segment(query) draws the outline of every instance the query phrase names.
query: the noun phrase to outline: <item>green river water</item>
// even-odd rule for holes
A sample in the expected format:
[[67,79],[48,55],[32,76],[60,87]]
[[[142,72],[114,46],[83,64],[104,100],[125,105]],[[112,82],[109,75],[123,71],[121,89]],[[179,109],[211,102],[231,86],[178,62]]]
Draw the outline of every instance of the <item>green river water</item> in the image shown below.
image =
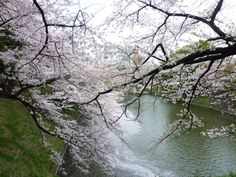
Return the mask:
[[[162,142],[154,153],[149,152],[150,146],[164,133],[170,123],[177,119],[176,115],[183,107],[179,104],[175,104],[165,103],[158,98],[148,95],[146,95],[141,98],[141,113],[137,121],[133,121],[126,119],[120,121],[121,127],[127,133],[123,135],[125,140],[129,145],[129,147],[111,135],[111,154],[112,158],[108,161],[112,167],[113,175],[107,175],[99,173],[96,171],[88,175],[82,175],[70,165],[71,161],[69,160],[66,161],[65,168],[70,170],[67,177],[108,177],[112,176],[121,177],[154,177],[158,176],[163,177],[189,177],[198,175],[209,176],[218,176],[227,174],[230,172],[236,172],[236,139],[232,136],[226,136],[211,138],[207,136],[203,136],[201,132],[204,132],[210,129],[217,128],[224,126],[228,126],[236,123],[236,117],[221,113],[221,112],[197,106],[192,106],[192,110],[197,116],[202,118],[203,127],[199,127],[190,131],[190,132],[180,136],[174,135]],[[136,104],[129,107],[129,112],[135,114],[137,110]],[[113,162],[115,158],[117,162]]]

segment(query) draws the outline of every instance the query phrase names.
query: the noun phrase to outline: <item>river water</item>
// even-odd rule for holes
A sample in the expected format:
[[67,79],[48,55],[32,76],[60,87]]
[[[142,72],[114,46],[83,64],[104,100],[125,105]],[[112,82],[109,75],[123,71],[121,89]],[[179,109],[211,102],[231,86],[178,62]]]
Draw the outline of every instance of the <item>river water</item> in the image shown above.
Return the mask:
[[[66,160],[65,168],[70,170],[67,177],[108,177],[112,176],[117,177],[188,177],[199,175],[210,176],[217,176],[224,175],[230,172],[236,172],[236,139],[232,136],[223,136],[211,138],[207,136],[202,135],[202,132],[205,132],[210,129],[219,128],[223,126],[228,126],[236,123],[236,117],[224,114],[220,112],[213,110],[197,106],[192,106],[192,110],[197,116],[202,118],[202,122],[204,126],[196,128],[185,134],[180,136],[174,135],[162,142],[154,152],[150,152],[151,145],[156,142],[159,137],[165,133],[167,128],[170,123],[177,119],[176,115],[183,107],[179,104],[174,104],[166,103],[159,99],[149,95],[146,95],[141,98],[141,114],[136,122],[126,118],[120,120],[121,128],[124,132],[124,138],[127,143],[126,145],[114,135],[110,134],[111,144],[111,156],[107,158],[107,162],[112,166],[113,175],[107,175],[95,172],[88,175],[82,175],[68,164],[71,160]],[[131,114],[135,114],[137,111],[137,105],[131,105],[128,110]]]

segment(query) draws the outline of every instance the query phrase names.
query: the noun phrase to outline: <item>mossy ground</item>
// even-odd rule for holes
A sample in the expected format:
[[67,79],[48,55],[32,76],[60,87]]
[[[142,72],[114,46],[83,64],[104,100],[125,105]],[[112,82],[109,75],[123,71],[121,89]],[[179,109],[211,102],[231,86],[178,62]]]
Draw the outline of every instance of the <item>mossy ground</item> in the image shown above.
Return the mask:
[[[216,176],[219,177],[236,177],[236,174],[231,172],[229,174],[221,176]],[[207,176],[203,176],[198,174],[198,175],[193,176],[195,177],[205,177]]]
[[[53,173],[52,169],[56,166],[52,161],[49,156],[50,155],[46,148],[43,146],[41,136],[38,129],[31,118],[30,114],[21,104],[15,101],[7,99],[0,98],[0,177],[56,177]],[[48,138],[50,142],[57,151],[63,151],[64,146],[63,142],[62,142],[57,139],[52,137]],[[236,177],[236,174],[230,172],[229,174],[221,177]],[[203,99],[203,102],[209,102]],[[198,174],[196,177],[200,177]]]
[[198,97],[197,97],[193,99],[193,102],[200,103],[200,104],[209,105],[213,102],[210,98],[202,96]]
[[[34,123],[28,111],[19,103],[15,101],[7,99],[0,98],[0,176],[3,177],[55,177],[52,170],[54,165],[55,165],[50,158],[47,149],[43,146],[42,139],[40,133],[38,129]],[[63,142],[61,142],[57,139],[51,137],[50,140],[55,147],[59,150],[63,148]]]

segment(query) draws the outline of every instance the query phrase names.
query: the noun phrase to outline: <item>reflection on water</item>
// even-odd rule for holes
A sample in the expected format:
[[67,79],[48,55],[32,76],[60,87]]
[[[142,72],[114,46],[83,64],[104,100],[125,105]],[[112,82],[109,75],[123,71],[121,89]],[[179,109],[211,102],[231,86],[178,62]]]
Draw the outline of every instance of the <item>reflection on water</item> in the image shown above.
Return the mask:
[[[229,125],[236,122],[236,117],[227,115],[223,115],[219,112],[205,108],[195,106],[191,106],[193,111],[198,117],[203,117],[204,127],[201,127],[194,129],[190,132],[181,136],[172,136],[163,142],[152,155],[148,149],[153,142],[165,132],[168,125],[176,119],[176,115],[182,108],[181,104],[172,105],[174,104],[165,103],[157,99],[154,105],[154,96],[144,95],[141,100],[141,113],[139,119],[135,122],[125,119],[120,120],[121,126],[127,133],[124,137],[133,150],[129,148],[117,138],[111,135],[111,142],[112,156],[107,159],[113,168],[114,176],[119,177],[153,177],[157,176],[170,177],[182,177],[193,176],[197,174],[208,176],[224,175],[231,171],[232,172],[236,172],[236,140],[231,137],[219,137],[214,139],[201,135],[201,132],[210,129]],[[72,168],[70,171],[70,177],[75,176],[79,176],[77,172]],[[129,107],[129,111],[135,113],[137,111],[135,105]],[[89,174],[94,177],[99,176],[97,173]],[[71,162],[67,161],[67,166]],[[103,174],[102,177],[109,176]],[[114,158],[117,161],[114,163]]]

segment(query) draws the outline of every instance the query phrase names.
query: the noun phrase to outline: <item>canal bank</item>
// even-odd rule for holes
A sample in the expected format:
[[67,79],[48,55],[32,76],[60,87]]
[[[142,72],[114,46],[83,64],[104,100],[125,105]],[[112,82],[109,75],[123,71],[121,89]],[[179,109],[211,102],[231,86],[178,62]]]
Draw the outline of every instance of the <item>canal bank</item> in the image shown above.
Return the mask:
[[212,105],[208,104],[210,105],[202,103],[193,101],[190,103],[193,105],[202,107],[214,110],[222,113],[223,114],[229,114],[233,116],[236,116],[236,113],[231,111],[226,110],[225,108]]
[[[42,142],[42,137],[37,127],[32,119],[30,114],[27,109],[18,102],[13,100],[8,99],[0,98],[0,161],[0,176],[3,177],[24,176],[25,177],[57,177],[52,170],[55,165],[50,157],[51,153],[44,146]],[[50,142],[57,151],[61,151],[60,150],[64,143],[56,138],[47,137]]]
[[[131,119],[120,119],[121,128],[124,133],[124,139],[129,145],[129,147],[118,139],[112,136],[109,149],[111,150],[108,162],[112,168],[112,175],[108,174],[101,177],[142,177],[146,176],[151,177],[157,176],[164,177],[181,177],[212,176],[210,177],[223,176],[231,171],[231,172],[235,172],[236,166],[236,142],[235,138],[225,136],[223,137],[211,138],[207,136],[204,136],[200,133],[212,129],[235,124],[235,116],[223,114],[217,111],[203,107],[192,105],[192,110],[201,120],[204,125],[194,129],[188,133],[181,136],[175,135],[172,136],[159,145],[156,151],[151,156],[149,149],[157,139],[165,133],[170,123],[175,121],[178,117],[176,116],[183,107],[182,104],[173,104],[164,102],[160,99],[149,95],[144,95],[141,100],[140,116],[137,121],[131,121]],[[70,165],[68,177],[80,176],[83,177],[100,177],[96,171],[87,175],[78,175],[78,171]],[[129,106],[128,111],[135,117],[137,110],[137,105],[133,105]],[[67,165],[72,163],[70,158],[68,157],[70,160],[66,161]]]

